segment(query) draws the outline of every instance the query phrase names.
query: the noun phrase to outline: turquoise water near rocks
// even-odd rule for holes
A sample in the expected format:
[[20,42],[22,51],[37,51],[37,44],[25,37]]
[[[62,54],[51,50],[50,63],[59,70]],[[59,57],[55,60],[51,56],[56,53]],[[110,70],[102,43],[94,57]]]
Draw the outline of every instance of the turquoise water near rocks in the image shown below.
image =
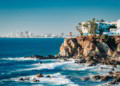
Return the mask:
[[[90,81],[83,81],[79,78],[85,76],[90,76],[96,74],[104,73],[107,71],[102,71],[101,73],[100,69],[99,71],[100,65],[92,67],[88,67],[81,64],[78,64],[74,63],[74,60],[67,61],[50,59],[44,60],[40,60],[32,58],[24,58],[24,56],[41,55],[42,55],[46,56],[50,54],[54,55],[59,53],[61,43],[63,43],[64,39],[60,38],[50,38],[46,39],[42,38],[0,38],[0,86],[95,86],[103,84],[104,82],[88,80]],[[41,81],[39,82],[33,82],[32,80],[37,77],[35,76],[37,73],[41,73],[44,74],[44,77],[37,79]],[[22,81],[18,80],[22,77],[29,77],[30,79],[31,80]],[[47,74],[51,76],[51,78],[47,78]],[[39,63],[42,62],[42,64]]]

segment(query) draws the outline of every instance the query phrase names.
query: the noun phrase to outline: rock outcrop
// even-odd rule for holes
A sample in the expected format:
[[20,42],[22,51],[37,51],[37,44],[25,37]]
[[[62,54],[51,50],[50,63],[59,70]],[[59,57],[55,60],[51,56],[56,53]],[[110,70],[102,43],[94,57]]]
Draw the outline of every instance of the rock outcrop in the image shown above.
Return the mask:
[[[91,76],[84,76],[84,77],[80,77],[80,79],[86,81],[92,79],[92,81],[101,81],[101,82],[104,82],[107,81],[108,83],[103,84],[106,86],[111,86],[111,85],[119,84],[120,83],[120,71],[116,71],[116,72],[109,72],[108,74],[104,74],[104,75],[103,74],[100,74],[100,75],[92,75],[92,77]],[[109,81],[109,82],[108,81]]]
[[68,57],[71,58],[69,57],[80,59],[79,61],[76,61],[76,63],[86,63],[89,65],[87,66],[92,66],[97,64],[98,63],[110,65],[115,65],[120,64],[120,36],[79,36],[81,37],[72,38],[68,38],[64,39],[64,43],[60,46],[60,56],[64,57]]
[[79,37],[73,38],[68,38],[64,39],[64,43],[60,46],[60,56],[71,57],[78,57],[85,56],[83,57],[94,56],[107,56],[105,57],[110,56],[112,56],[115,51],[120,51],[120,36],[112,36],[106,37],[102,36],[104,37],[98,36],[83,36]]
[[77,44],[77,40],[75,39],[64,39],[64,43],[60,46],[60,55],[63,56],[74,56],[75,52],[76,52]]

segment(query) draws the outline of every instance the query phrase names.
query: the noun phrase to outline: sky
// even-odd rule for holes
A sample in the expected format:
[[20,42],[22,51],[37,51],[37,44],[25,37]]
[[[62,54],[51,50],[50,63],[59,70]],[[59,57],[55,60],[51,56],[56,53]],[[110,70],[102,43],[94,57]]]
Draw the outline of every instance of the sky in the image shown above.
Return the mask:
[[77,33],[76,28],[77,24],[80,22],[90,20],[93,18],[99,19],[103,19],[106,21],[115,21],[118,19],[120,19],[120,0],[0,0],[0,34],[8,33],[13,32],[21,32],[28,31],[32,32],[36,34],[46,34],[50,33],[55,34],[59,34],[63,32],[66,34],[70,32]]

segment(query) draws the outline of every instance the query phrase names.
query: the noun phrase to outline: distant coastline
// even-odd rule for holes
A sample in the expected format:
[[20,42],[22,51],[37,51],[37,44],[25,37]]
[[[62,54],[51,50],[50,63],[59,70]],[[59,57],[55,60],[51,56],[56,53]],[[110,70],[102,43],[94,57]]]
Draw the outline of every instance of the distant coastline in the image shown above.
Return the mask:
[[0,37],[1,38],[66,38],[64,37]]

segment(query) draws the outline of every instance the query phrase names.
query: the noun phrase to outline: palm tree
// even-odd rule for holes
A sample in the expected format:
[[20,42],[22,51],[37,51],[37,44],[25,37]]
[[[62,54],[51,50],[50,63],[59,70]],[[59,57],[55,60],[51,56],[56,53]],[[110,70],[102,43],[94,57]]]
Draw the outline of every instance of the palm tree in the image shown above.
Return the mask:
[[82,36],[83,34],[81,26],[83,26],[86,30],[87,28],[88,34],[92,34],[96,35],[96,27],[97,29],[96,24],[96,19],[94,18],[90,21],[88,21],[84,24],[80,23],[77,25],[80,25],[76,27],[76,31],[77,29],[78,33],[79,31]]
[[96,19],[94,17],[90,23],[92,34],[94,34],[95,36],[96,32]]
[[77,25],[76,29],[80,34],[82,37],[83,33],[81,29],[80,30],[78,26]]
[[101,19],[100,22],[105,22],[105,20],[103,19]]
[[83,34],[82,30],[81,26],[82,28],[82,23],[78,23],[79,26],[76,27],[76,30],[80,33],[81,37]]
[[90,30],[89,25],[90,24],[86,23],[82,25],[84,26],[83,27],[88,30],[88,33],[90,33]]

